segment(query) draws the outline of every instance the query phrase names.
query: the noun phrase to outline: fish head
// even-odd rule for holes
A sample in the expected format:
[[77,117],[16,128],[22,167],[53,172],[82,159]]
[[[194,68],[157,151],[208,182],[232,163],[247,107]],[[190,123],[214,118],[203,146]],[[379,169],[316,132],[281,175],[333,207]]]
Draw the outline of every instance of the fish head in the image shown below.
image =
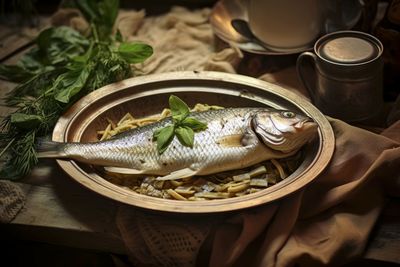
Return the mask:
[[257,135],[263,142],[267,146],[272,149],[287,153],[293,152],[298,150],[305,144],[315,137],[317,132],[318,126],[310,117],[296,113],[296,112],[285,110],[269,110],[265,111],[257,112],[252,119],[252,126]]

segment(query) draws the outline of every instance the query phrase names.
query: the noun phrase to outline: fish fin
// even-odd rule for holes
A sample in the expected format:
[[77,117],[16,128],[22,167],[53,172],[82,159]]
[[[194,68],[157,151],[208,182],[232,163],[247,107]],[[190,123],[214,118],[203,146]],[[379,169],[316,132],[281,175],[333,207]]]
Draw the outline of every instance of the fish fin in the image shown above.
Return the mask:
[[143,171],[135,169],[130,168],[116,167],[104,167],[104,169],[108,172],[123,174],[143,174]]
[[156,180],[162,181],[169,180],[174,180],[191,177],[197,174],[197,171],[190,168],[186,168],[172,172],[169,174],[165,176],[161,176],[156,178]]
[[243,147],[242,140],[244,136],[243,134],[234,134],[232,135],[227,135],[222,137],[217,140],[217,144],[218,144],[225,147]]
[[40,158],[61,158],[66,156],[64,150],[63,150],[65,143],[57,142],[52,141],[43,139],[39,139],[37,143],[36,142],[36,147],[37,157]]

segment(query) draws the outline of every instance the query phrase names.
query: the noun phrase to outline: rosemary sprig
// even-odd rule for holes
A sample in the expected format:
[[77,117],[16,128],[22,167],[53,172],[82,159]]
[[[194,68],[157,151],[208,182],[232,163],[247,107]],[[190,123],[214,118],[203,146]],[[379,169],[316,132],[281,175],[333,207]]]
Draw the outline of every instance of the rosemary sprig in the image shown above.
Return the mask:
[[29,51],[15,66],[0,65],[0,78],[19,83],[17,87],[6,97],[5,101],[8,106],[17,108],[14,112],[2,120],[0,127],[2,131],[0,138],[1,155],[6,161],[0,172],[0,179],[16,179],[25,175],[37,164],[35,145],[38,138],[50,134],[60,115],[79,98],[94,90],[110,83],[116,82],[134,75],[129,64],[142,62],[154,52],[150,46],[142,43],[126,43],[122,41],[120,34],[112,35],[112,29],[118,12],[119,0],[76,0],[76,4],[90,23],[90,35],[84,36],[69,27],[50,28],[41,32],[36,40],[36,47]]

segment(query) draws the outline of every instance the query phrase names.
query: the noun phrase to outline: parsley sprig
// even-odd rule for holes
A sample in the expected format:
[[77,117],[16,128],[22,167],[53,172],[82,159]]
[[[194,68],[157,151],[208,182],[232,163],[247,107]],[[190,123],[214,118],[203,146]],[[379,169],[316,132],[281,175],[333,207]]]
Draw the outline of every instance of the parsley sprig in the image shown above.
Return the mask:
[[194,136],[195,132],[203,131],[203,130],[207,129],[207,125],[204,123],[190,116],[190,110],[186,103],[177,96],[171,95],[169,98],[169,104],[172,115],[172,123],[162,128],[156,130],[153,134],[153,138],[157,143],[157,149],[160,154],[164,153],[174,138],[176,136],[180,143],[184,146],[188,147],[193,148],[194,142]]

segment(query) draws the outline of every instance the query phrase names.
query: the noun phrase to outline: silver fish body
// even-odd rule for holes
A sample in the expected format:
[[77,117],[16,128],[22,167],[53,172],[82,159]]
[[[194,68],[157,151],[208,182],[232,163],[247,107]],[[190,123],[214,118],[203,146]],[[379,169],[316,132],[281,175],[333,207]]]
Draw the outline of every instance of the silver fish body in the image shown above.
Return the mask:
[[67,158],[95,165],[108,166],[131,169],[136,173],[164,176],[184,170],[181,176],[204,175],[235,169],[241,169],[272,158],[281,158],[289,156],[295,153],[306,143],[314,137],[317,131],[317,124],[307,117],[288,111],[284,111],[262,108],[230,108],[226,109],[191,113],[190,116],[207,124],[207,129],[195,134],[194,144],[192,148],[184,146],[175,138],[162,155],[158,153],[156,143],[153,139],[153,132],[172,123],[171,117],[161,121],[122,133],[109,140],[92,143],[53,143],[50,149],[40,149],[39,157]]

